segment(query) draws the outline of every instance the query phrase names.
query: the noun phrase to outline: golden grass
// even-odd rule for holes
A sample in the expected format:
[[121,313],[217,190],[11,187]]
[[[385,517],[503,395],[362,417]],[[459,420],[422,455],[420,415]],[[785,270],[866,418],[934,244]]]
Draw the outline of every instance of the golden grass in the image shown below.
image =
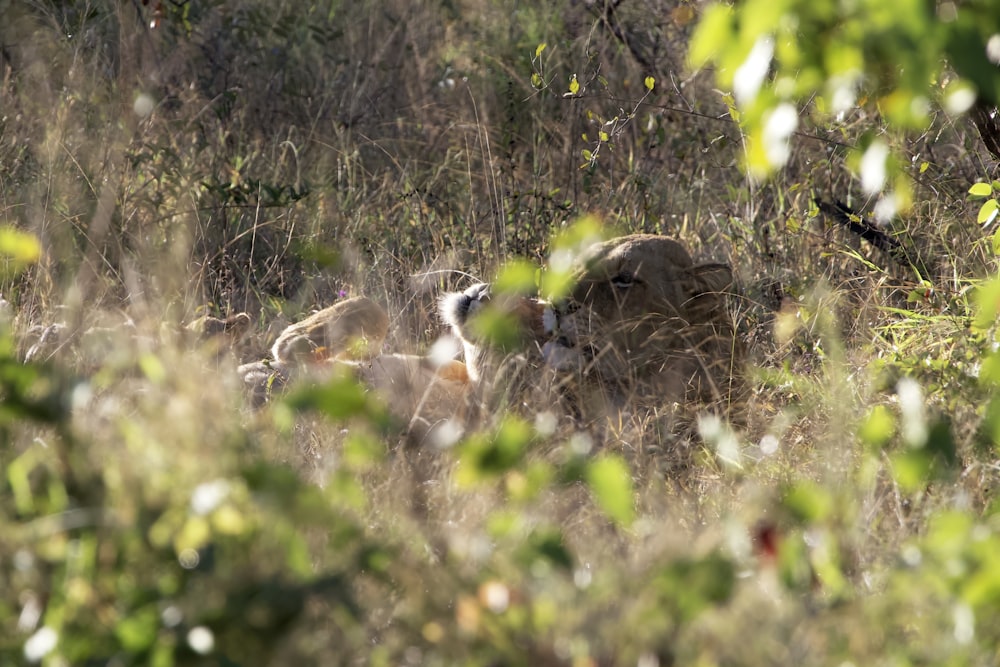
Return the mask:
[[[934,261],[933,290],[868,246],[813,214],[814,194],[849,197],[852,177],[822,141],[797,142],[789,167],[767,184],[750,184],[738,172],[739,135],[700,76],[683,89],[702,117],[687,113],[667,87],[639,111],[594,170],[580,170],[581,134],[594,131],[586,112],[614,115],[643,74],[577,5],[527,11],[511,24],[509,3],[475,3],[475,14],[403,2],[339,7],[331,19],[293,3],[167,3],[164,23],[152,33],[136,21],[135,6],[95,1],[85,5],[19,4],[1,29],[0,224],[32,232],[42,243],[42,260],[2,283],[12,336],[2,358],[0,577],[9,593],[0,605],[0,662],[20,663],[24,644],[45,626],[59,633],[55,664],[196,662],[197,627],[210,630],[216,654],[238,663],[401,664],[991,664],[998,656],[990,616],[997,606],[996,444],[982,414],[993,394],[972,376],[991,351],[989,338],[969,328],[969,289],[995,265],[963,195],[980,170],[967,129],[942,118],[934,140],[901,147],[932,166],[915,177],[917,205],[901,224]],[[369,296],[388,307],[392,351],[423,352],[443,330],[433,308],[438,292],[490,277],[510,258],[545,259],[551,234],[589,211],[624,231],[662,232],[685,241],[699,260],[730,261],[741,281],[733,312],[751,353],[746,420],[715,436],[699,436],[696,418],[664,407],[585,434],[549,404],[521,406],[529,440],[506,443],[517,455],[502,465],[487,456],[506,414],[486,414],[481,430],[447,451],[407,448],[396,430],[293,411],[281,400],[259,413],[247,409],[235,367],[264,356],[282,325],[345,294]],[[231,350],[200,344],[183,325],[202,314],[252,316],[250,334]],[[945,416],[956,461],[909,475],[920,449],[906,438],[915,419],[933,432]],[[599,71],[610,82],[579,99],[561,98],[564,74]],[[547,40],[552,89],[532,91],[530,53]],[[626,484],[632,511],[599,498],[604,485]],[[24,366],[21,362],[47,326],[65,324]],[[628,479],[601,479],[603,459],[625,463]],[[917,380],[923,417],[907,401],[901,377]],[[874,120],[861,115],[841,131],[855,137]],[[676,25],[653,37],[684,46]],[[149,116],[134,111],[143,93],[154,101]],[[556,413],[555,428],[534,414]]]

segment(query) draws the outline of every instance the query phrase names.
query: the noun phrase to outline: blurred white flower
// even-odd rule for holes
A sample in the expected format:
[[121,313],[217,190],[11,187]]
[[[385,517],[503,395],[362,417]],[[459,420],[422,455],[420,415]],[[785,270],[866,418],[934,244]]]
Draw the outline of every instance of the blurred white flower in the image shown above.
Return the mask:
[[225,500],[229,493],[230,487],[228,481],[222,479],[218,479],[210,482],[203,483],[197,486],[192,494],[191,501],[191,508],[194,513],[201,516],[211,513],[215,509]]
[[733,87],[733,91],[736,102],[743,107],[752,103],[769,71],[774,51],[774,41],[770,35],[766,35],[757,39],[746,59],[735,72]]
[[798,127],[798,115],[794,106],[788,103],[782,103],[768,114],[763,131],[763,138],[766,157],[771,166],[778,168],[786,164],[790,156],[789,139]]
[[214,648],[214,636],[210,629],[204,626],[198,626],[191,629],[187,635],[187,642],[191,649],[197,653],[203,655],[211,653]]
[[884,142],[877,140],[870,145],[861,158],[860,167],[860,174],[862,187],[866,194],[873,195],[881,191],[885,183],[886,177],[886,163],[889,153],[888,147]]
[[49,653],[54,649],[58,642],[58,634],[52,627],[44,626],[31,635],[25,643],[23,649],[25,658],[30,662],[39,662]]

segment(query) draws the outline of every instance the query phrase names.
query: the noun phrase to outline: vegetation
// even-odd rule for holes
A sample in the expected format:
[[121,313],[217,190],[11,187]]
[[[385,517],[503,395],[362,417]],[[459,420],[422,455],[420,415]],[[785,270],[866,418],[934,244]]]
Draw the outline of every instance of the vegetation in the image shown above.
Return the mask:
[[[598,2],[304,2],[252,0],[0,2],[0,290],[5,298],[0,356],[0,663],[88,664],[753,665],[767,664],[990,665],[1000,660],[1000,512],[1000,385],[997,191],[986,113],[971,123],[961,107],[998,102],[996,17],[989,2],[857,2],[850,17],[837,2],[746,2],[703,10],[682,0]],[[432,309],[438,292],[501,273],[512,284],[531,282],[554,246],[571,243],[588,213],[608,230],[656,232],[683,239],[699,260],[729,261],[741,279],[733,311],[748,351],[748,398],[731,420],[674,418],[668,406],[629,425],[581,431],[572,420],[533,406],[494,415],[447,450],[408,447],[374,398],[344,378],[295,390],[257,413],[246,408],[236,362],[262,358],[281,325],[346,295],[369,294],[393,313],[392,350],[426,351],[442,331]],[[202,316],[250,312],[253,331],[237,343],[203,342],[185,325]],[[757,85],[741,89],[737,74],[771,26],[777,26]]]

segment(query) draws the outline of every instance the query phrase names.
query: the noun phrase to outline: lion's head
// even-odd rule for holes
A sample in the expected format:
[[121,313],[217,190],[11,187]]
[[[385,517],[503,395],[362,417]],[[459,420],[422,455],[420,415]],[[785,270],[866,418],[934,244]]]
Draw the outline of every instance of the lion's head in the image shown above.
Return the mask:
[[575,286],[569,296],[552,305],[555,322],[552,340],[545,345],[544,356],[550,365],[562,371],[575,370],[611,389],[633,396],[664,402],[696,398],[713,400],[727,398],[734,365],[734,340],[732,323],[726,308],[725,293],[734,281],[729,267],[721,263],[695,264],[683,246],[669,238],[639,233],[614,239],[593,246],[581,257],[575,270]]

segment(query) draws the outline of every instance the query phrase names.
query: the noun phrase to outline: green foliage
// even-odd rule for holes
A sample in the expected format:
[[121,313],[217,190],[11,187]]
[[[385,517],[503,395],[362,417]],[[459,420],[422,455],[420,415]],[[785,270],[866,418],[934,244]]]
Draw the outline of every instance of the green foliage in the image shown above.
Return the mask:
[[681,622],[689,622],[705,609],[721,605],[728,602],[734,591],[736,573],[732,562],[720,554],[711,554],[702,559],[689,561],[685,560],[672,563],[657,574],[652,584],[663,604],[675,610]]
[[623,460],[614,456],[602,456],[587,464],[585,475],[588,484],[591,489],[598,504],[607,515],[619,525],[627,527],[635,520],[634,497],[630,470]]
[[613,236],[612,230],[606,228],[598,218],[593,216],[585,216],[567,228],[560,230],[551,243],[551,252],[548,265],[540,278],[540,292],[546,300],[555,301],[568,295],[578,278],[573,273],[574,265],[588,247],[597,242]]
[[456,472],[458,483],[469,484],[495,478],[518,466],[524,457],[529,446],[535,439],[535,432],[527,422],[514,417],[508,417],[502,421],[494,433],[477,435],[471,438],[462,446],[459,467]]
[[29,266],[37,262],[41,256],[41,247],[37,238],[33,235],[11,227],[2,227],[0,231],[0,257],[3,264],[2,275],[8,278],[15,276]]
[[[740,123],[748,133],[747,168],[756,175],[767,175],[788,161],[787,143],[797,126],[798,109],[807,104],[824,121],[839,118],[857,107],[873,106],[895,130],[924,129],[930,121],[932,105],[938,103],[951,112],[961,113],[969,108],[977,95],[990,104],[1000,102],[1000,75],[989,59],[988,40],[1000,30],[1000,19],[987,0],[959,4],[904,0],[859,2],[848,6],[829,0],[817,2],[747,0],[733,5],[714,4],[706,8],[690,43],[689,60],[695,68],[712,63],[719,86],[734,93]],[[870,140],[858,147],[858,171],[869,195],[880,192],[885,185],[906,201],[910,191],[899,168],[886,163],[887,154],[881,142]]]

